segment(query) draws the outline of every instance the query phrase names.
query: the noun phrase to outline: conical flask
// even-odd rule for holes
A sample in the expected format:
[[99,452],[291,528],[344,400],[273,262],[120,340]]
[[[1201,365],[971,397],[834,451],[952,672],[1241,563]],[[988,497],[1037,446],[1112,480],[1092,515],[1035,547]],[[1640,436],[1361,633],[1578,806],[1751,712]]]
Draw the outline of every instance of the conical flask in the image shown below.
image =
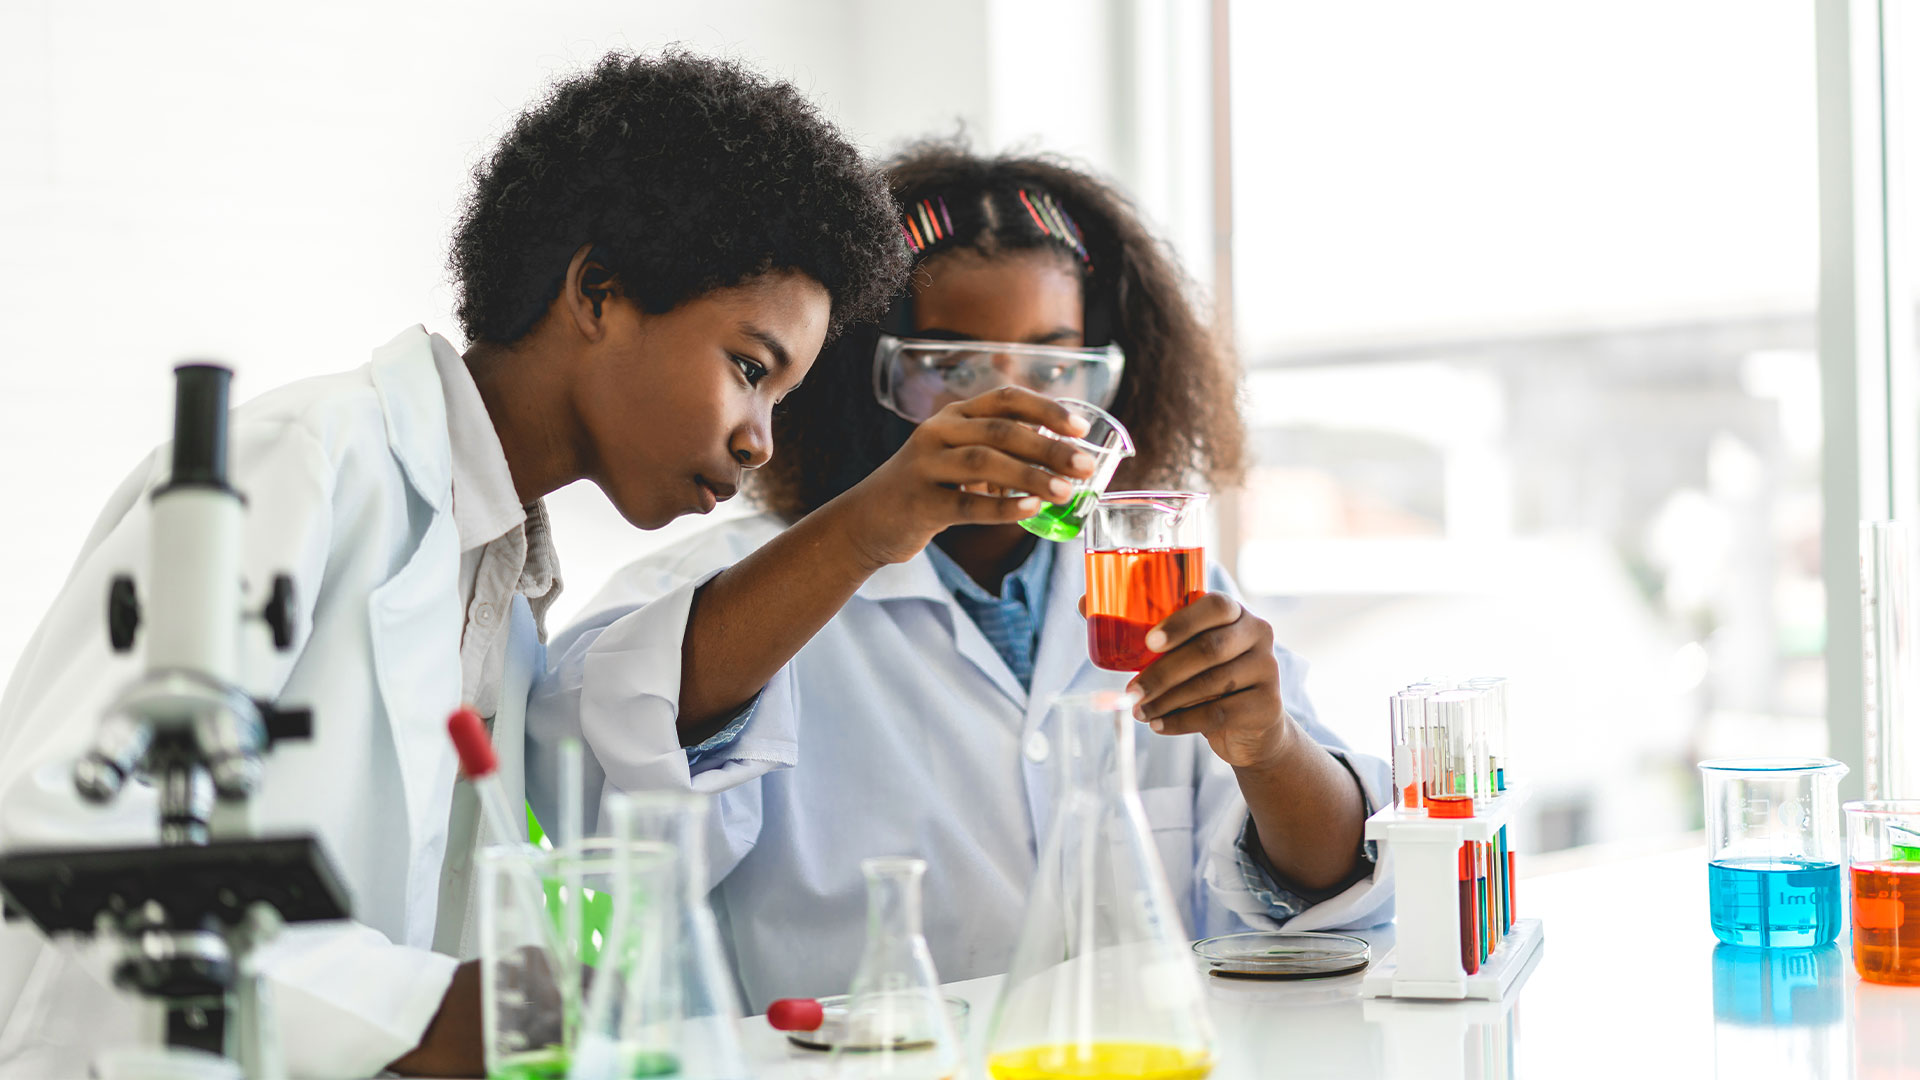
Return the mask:
[[1213,1034],[1188,942],[1139,798],[1135,769],[1131,691],[1100,691],[1058,697],[1050,717],[1055,748],[1053,817],[1040,856],[1015,954],[988,1032],[987,1069],[993,1080],[1200,1080],[1213,1067]]
[[604,808],[613,825],[616,850],[645,850],[651,841],[674,853],[664,866],[636,861],[625,888],[616,893],[609,939],[589,992],[572,1080],[618,1080],[646,1076],[673,1076],[693,1080],[746,1080],[751,1075],[739,1034],[740,1010],[732,976],[707,897],[706,827],[709,809],[705,795],[657,792],[609,796]]
[[963,1050],[947,1009],[923,930],[921,884],[926,868],[925,860],[905,857],[881,857],[862,860],[868,895],[867,938],[849,993],[845,1030],[833,1053],[831,1074],[835,1080],[963,1080]]

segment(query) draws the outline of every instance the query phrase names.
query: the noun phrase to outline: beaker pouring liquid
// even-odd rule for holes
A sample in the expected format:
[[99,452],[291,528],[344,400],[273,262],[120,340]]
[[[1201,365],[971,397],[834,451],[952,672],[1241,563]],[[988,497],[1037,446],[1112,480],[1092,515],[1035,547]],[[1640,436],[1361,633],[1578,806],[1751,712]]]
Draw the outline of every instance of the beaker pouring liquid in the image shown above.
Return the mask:
[[1044,428],[1039,429],[1043,435],[1066,442],[1095,460],[1094,474],[1086,479],[1070,479],[1071,493],[1065,504],[1045,503],[1038,513],[1018,523],[1026,530],[1047,540],[1062,541],[1074,539],[1080,535],[1096,501],[1125,459],[1134,456],[1135,451],[1130,434],[1121,422],[1102,409],[1088,402],[1070,398],[1059,398],[1058,403],[1088,422],[1089,432],[1082,438],[1063,436]]

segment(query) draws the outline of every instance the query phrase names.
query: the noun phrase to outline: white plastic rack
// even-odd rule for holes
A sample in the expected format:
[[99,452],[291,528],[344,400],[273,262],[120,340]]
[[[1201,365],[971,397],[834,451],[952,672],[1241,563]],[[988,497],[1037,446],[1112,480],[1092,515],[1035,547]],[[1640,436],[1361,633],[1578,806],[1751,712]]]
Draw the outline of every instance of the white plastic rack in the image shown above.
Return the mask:
[[1543,944],[1543,930],[1539,919],[1519,919],[1473,975],[1464,970],[1461,955],[1461,926],[1458,885],[1459,849],[1464,842],[1490,842],[1515,816],[1528,797],[1524,788],[1516,787],[1476,804],[1473,818],[1432,818],[1423,810],[1406,811],[1396,805],[1383,808],[1366,821],[1365,838],[1380,844],[1390,854],[1395,877],[1396,947],[1365,974],[1360,992],[1362,997],[1381,998],[1502,1000]]

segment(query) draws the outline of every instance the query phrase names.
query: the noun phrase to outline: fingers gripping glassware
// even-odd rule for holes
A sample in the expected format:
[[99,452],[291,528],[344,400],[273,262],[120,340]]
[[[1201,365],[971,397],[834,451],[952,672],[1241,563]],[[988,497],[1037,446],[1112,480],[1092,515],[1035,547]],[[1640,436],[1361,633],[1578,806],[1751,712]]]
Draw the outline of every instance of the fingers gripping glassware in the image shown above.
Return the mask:
[[921,883],[927,865],[923,859],[882,856],[861,861],[869,895],[867,937],[846,1005],[844,1024],[830,1063],[834,1080],[962,1080],[965,1072],[962,1045],[952,1021],[922,928]]
[[1205,592],[1203,529],[1207,495],[1192,492],[1138,491],[1103,494],[1092,508],[1086,552],[1086,606],[1090,656],[1095,666],[1114,671],[1141,671],[1161,655],[1147,648],[1144,639],[1153,628]]
[[1851,801],[1844,808],[1847,820],[1853,955],[1856,971],[1866,981],[1904,985],[1920,985],[1920,799]]
[[1139,798],[1135,772],[1131,691],[1103,691],[1058,697],[1048,722],[1054,727],[1053,808],[1007,981],[994,1010],[988,1035],[987,1070],[993,1080],[1200,1080],[1213,1066],[1213,1032],[1185,930]]
[[1102,409],[1112,405],[1126,361],[1118,344],[1087,348],[1000,342],[905,339],[882,334],[875,345],[874,388],[878,403],[905,419],[920,424],[947,405],[1009,385],[1020,386],[1047,397],[1080,400]]
[[1729,945],[1773,947],[1812,947],[1834,942],[1841,924],[1842,861],[1838,784],[1848,771],[1845,765],[1829,758],[1732,758],[1702,762],[1709,863],[1710,920],[1715,936]]
[[1036,515],[1018,522],[1023,528],[1045,539],[1056,541],[1070,540],[1079,536],[1102,493],[1122,462],[1136,453],[1130,434],[1119,421],[1101,409],[1087,402],[1073,399],[1060,399],[1059,403],[1088,422],[1088,434],[1079,438],[1064,436],[1044,428],[1039,429],[1043,435],[1066,442],[1094,458],[1095,466],[1092,476],[1085,479],[1069,479],[1073,490],[1065,503],[1046,503]]

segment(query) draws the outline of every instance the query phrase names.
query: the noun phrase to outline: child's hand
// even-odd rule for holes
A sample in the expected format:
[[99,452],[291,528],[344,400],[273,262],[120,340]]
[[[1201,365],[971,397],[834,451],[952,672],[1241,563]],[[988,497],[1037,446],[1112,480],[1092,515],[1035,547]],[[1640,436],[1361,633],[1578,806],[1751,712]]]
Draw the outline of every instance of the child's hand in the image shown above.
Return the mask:
[[[1064,435],[1082,436],[1088,424],[1055,401],[1022,388],[1009,386],[949,405],[921,424],[897,453],[842,497],[852,502],[849,527],[856,549],[874,566],[905,561],[921,550],[935,535],[954,525],[1013,523],[1039,512],[1045,501],[1065,503],[1072,492],[1066,478],[1089,478],[1096,464],[1092,456],[1072,444],[1040,434],[1033,425],[1042,425]],[[982,493],[983,489],[1008,489],[1033,493],[1018,499]]]
[[1270,625],[1227,596],[1208,593],[1170,616],[1146,636],[1146,647],[1164,654],[1145,669],[1130,684],[1142,695],[1134,714],[1165,735],[1201,732],[1217,755],[1235,768],[1265,768],[1284,758],[1289,730],[1283,719],[1278,663],[1273,651],[1274,635]]

